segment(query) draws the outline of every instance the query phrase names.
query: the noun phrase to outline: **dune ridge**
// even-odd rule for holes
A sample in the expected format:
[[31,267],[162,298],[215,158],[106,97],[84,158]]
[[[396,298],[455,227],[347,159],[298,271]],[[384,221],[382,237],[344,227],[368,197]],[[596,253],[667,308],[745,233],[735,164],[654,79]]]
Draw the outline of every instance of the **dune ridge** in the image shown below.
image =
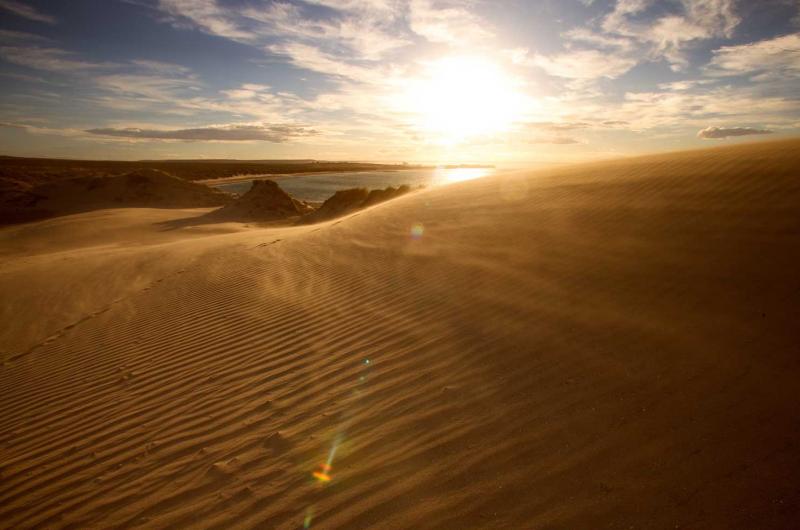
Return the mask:
[[27,189],[0,190],[0,223],[15,223],[37,220],[55,216],[107,208],[133,207],[170,208],[183,208],[221,206],[234,201],[232,196],[219,190],[187,181],[156,169],[139,169],[122,175],[102,176],[93,175],[65,178],[40,184]]
[[[74,247],[50,252],[35,229],[0,229],[0,238],[29,234],[17,252],[0,255],[0,299],[15,329],[0,336],[0,527],[9,528],[302,528],[488,528],[791,528],[796,521],[798,471],[796,389],[800,235],[800,140],[611,161],[533,173],[507,174],[414,193],[328,223],[306,226],[159,232],[140,220],[129,243],[105,248],[92,239],[93,213],[47,221],[52,228],[69,222]],[[328,483],[312,478],[335,448]],[[164,212],[140,211],[140,218],[163,218]],[[18,288],[25,277],[36,293]]]

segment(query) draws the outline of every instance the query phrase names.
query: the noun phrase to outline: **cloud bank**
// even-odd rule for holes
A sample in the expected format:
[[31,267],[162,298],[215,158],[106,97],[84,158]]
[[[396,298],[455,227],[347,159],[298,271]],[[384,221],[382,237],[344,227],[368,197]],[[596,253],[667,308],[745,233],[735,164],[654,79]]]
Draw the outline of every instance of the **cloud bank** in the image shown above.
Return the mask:
[[311,136],[318,133],[313,129],[291,125],[228,125],[170,130],[142,129],[138,128],[102,128],[90,129],[85,132],[95,135],[137,139],[177,140],[190,141],[227,141],[231,142],[252,141],[263,141],[275,143],[282,143],[297,137]]
[[704,139],[721,139],[729,137],[755,135],[772,134],[773,131],[765,129],[759,129],[747,127],[733,127],[729,128],[721,127],[711,126],[701,130],[697,134],[698,137]]

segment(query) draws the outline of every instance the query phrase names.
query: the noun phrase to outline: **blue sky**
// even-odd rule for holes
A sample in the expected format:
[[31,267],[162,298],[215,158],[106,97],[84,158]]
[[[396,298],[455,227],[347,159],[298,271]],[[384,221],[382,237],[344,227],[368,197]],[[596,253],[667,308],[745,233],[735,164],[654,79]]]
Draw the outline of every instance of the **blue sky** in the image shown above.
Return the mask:
[[800,0],[291,0],[74,0],[68,1],[0,0],[0,153],[13,155],[124,159],[159,158],[295,158],[443,162],[490,161],[499,163],[580,160],[794,135],[800,133]]

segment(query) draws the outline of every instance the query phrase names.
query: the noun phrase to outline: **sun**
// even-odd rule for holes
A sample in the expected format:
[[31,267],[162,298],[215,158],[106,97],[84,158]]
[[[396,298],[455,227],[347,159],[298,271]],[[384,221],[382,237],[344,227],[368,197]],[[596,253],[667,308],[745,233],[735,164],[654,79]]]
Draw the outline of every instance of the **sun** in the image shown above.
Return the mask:
[[485,58],[468,56],[464,57],[449,57],[428,63],[422,76],[410,82],[406,95],[408,109],[414,117],[415,125],[427,139],[440,144],[457,144],[476,137],[495,134],[508,130],[521,110],[521,99],[512,80],[499,65]]

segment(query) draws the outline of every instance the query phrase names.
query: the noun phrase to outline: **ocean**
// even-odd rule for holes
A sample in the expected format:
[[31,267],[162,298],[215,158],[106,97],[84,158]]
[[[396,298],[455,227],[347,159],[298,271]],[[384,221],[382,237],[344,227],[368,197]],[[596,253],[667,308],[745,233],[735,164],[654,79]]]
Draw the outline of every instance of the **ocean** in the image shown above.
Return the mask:
[[251,180],[268,178],[274,180],[288,193],[295,198],[310,201],[323,201],[333,195],[337,190],[362,187],[370,189],[382,188],[406,184],[414,188],[420,186],[428,187],[488,176],[496,171],[492,168],[431,168],[388,171],[345,172],[274,176],[268,175],[253,175],[251,179],[234,182],[214,184],[218,189],[237,194],[243,194],[251,188]]

